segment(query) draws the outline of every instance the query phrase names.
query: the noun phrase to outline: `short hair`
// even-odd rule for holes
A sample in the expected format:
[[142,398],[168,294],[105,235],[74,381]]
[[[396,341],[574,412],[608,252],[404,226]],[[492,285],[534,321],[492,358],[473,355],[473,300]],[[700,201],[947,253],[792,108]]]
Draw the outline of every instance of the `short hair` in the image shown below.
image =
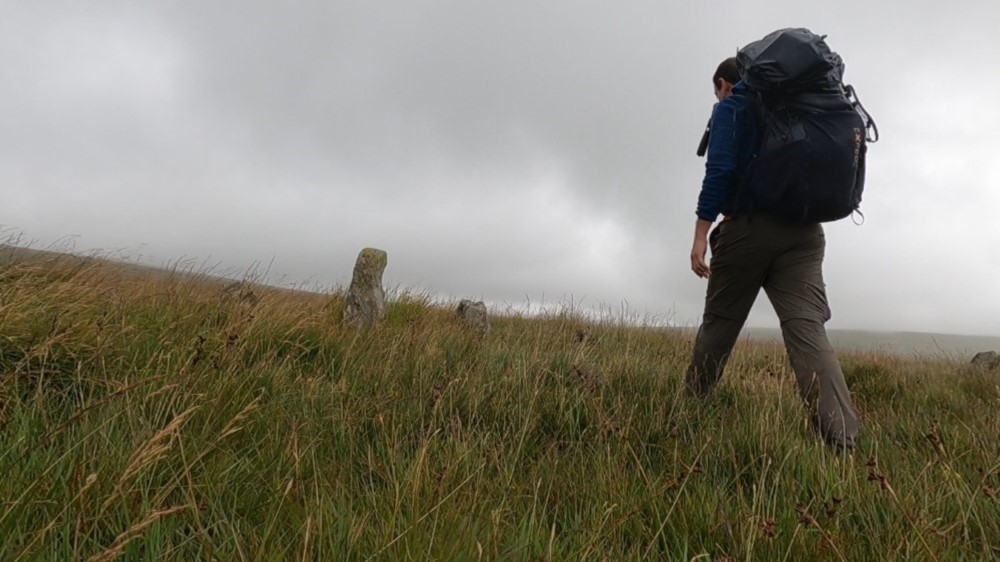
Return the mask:
[[739,65],[737,61],[736,57],[730,57],[721,62],[713,76],[713,86],[717,87],[720,77],[731,84],[735,84],[741,80]]

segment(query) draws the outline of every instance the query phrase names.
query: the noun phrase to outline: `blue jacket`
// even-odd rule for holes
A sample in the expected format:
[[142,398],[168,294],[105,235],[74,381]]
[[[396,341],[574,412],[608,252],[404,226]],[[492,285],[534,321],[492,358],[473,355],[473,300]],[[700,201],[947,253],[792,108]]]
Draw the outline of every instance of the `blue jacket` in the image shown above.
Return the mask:
[[746,210],[750,202],[747,196],[740,201],[739,192],[746,173],[759,145],[759,118],[746,86],[740,81],[733,87],[732,94],[715,105],[712,115],[706,163],[706,171],[698,201],[696,213],[698,218],[714,222],[720,213],[730,215]]

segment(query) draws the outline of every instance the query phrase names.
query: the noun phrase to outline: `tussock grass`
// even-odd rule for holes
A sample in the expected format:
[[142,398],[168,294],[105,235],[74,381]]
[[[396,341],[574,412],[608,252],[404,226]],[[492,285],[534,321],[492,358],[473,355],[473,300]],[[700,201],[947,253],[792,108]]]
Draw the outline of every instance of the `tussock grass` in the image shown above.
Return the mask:
[[883,354],[847,354],[841,358],[864,423],[859,448],[852,457],[836,457],[813,435],[780,346],[740,342],[719,391],[705,401],[685,399],[681,383],[692,334],[562,313],[539,317],[499,316],[485,338],[463,332],[451,308],[419,294],[398,293],[389,304],[384,323],[371,330],[348,329],[339,322],[343,295],[311,295],[245,284],[227,287],[196,275],[125,275],[102,262],[14,261],[0,269],[0,559],[103,560],[519,560],[722,559],[761,560],[955,560],[1000,557],[1000,374],[978,371],[945,359],[906,360]]

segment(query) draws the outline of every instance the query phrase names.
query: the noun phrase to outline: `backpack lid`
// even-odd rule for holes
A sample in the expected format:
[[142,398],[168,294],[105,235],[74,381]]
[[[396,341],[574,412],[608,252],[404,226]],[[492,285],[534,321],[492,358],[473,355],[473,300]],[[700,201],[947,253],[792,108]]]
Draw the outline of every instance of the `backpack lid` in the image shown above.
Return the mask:
[[786,92],[839,89],[842,79],[844,67],[842,59],[827,46],[824,36],[818,35],[805,28],[789,28],[776,31],[757,41],[751,43],[738,51],[737,58],[743,82],[752,89],[762,93],[779,91]]

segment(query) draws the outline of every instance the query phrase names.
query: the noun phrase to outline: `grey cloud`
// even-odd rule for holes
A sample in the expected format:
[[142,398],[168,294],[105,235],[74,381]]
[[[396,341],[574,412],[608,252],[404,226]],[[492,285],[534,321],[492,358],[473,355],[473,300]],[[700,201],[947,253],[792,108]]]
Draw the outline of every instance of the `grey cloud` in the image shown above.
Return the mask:
[[[687,271],[687,255],[703,162],[692,153],[712,104],[708,78],[720,59],[774,28],[802,24],[824,33],[847,61],[847,74],[884,130],[885,140],[871,150],[865,226],[831,224],[826,272],[835,318],[840,327],[1000,333],[1000,296],[992,289],[1000,277],[1000,261],[988,258],[1000,242],[1000,229],[976,218],[1000,203],[990,156],[1000,148],[992,133],[1000,124],[992,99],[1000,83],[980,65],[999,53],[989,40],[998,9],[988,2],[914,3],[898,6],[853,2],[834,12],[800,3],[671,5],[660,3],[414,1],[382,3],[299,1],[285,3],[237,2],[104,3],[97,5],[16,2],[0,26],[1,78],[12,87],[0,91],[0,180],[12,188],[0,222],[45,240],[76,233],[85,247],[139,247],[152,261],[207,255],[237,269],[255,261],[273,262],[271,274],[289,280],[344,283],[358,248],[373,244],[390,250],[389,282],[453,295],[474,294],[496,302],[548,296],[634,306],[693,324],[699,313],[705,285]],[[760,302],[751,321],[773,324],[766,302]]]

